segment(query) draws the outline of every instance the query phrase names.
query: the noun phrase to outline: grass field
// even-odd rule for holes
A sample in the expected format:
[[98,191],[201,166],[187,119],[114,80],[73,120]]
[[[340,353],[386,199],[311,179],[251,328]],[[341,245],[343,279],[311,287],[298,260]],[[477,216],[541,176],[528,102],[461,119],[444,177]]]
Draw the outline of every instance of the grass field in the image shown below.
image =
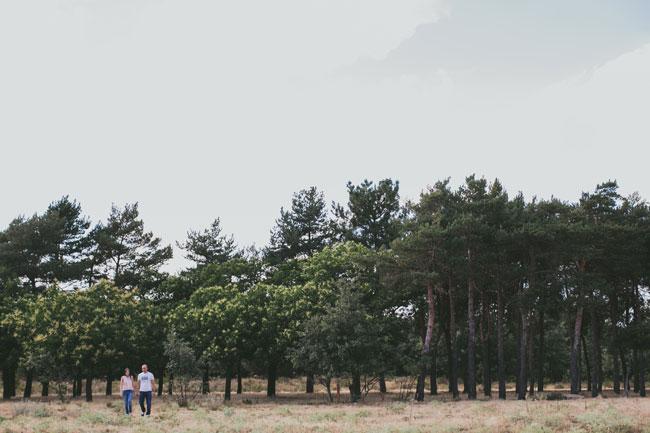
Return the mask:
[[[304,432],[325,433],[370,433],[479,432],[543,433],[547,432],[598,433],[650,433],[650,399],[615,397],[608,393],[606,398],[551,401],[541,399],[524,401],[507,400],[452,401],[446,393],[434,397],[428,396],[424,403],[398,401],[396,393],[392,392],[382,398],[378,393],[371,393],[365,401],[357,404],[343,403],[328,404],[321,392],[311,396],[291,391],[300,385],[288,380],[282,384],[279,396],[272,400],[267,399],[263,393],[251,391],[251,382],[246,393],[225,404],[218,392],[195,400],[190,408],[179,408],[173,399],[166,397],[155,398],[152,417],[140,418],[138,409],[134,406],[135,416],[123,416],[120,398],[96,395],[92,404],[77,399],[63,405],[53,399],[47,402],[23,402],[18,400],[0,403],[0,433],[46,432],[51,433],[103,432],[174,433],[300,433]],[[346,400],[348,395],[342,394],[341,401]]]

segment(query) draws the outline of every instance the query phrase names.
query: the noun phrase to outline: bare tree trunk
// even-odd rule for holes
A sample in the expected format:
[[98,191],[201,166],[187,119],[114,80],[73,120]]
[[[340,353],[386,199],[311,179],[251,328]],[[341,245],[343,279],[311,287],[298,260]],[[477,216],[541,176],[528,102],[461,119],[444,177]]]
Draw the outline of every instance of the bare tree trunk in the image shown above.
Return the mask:
[[275,397],[276,393],[277,368],[276,362],[272,359],[269,363],[268,367],[267,386],[267,397]]
[[491,397],[492,392],[491,381],[492,383],[490,360],[489,342],[490,332],[490,326],[489,307],[483,290],[481,293],[481,314],[480,331],[482,355],[483,383],[483,392],[485,397]]
[[581,391],[580,381],[581,383],[581,374],[579,366],[581,351],[581,337],[582,329],[583,307],[579,298],[579,303],[576,314],[570,358],[570,368],[571,390],[571,394],[579,394]]
[[81,377],[79,373],[76,374],[73,380],[73,398],[75,397],[79,397],[81,394],[81,387],[82,389],[81,381]]
[[360,400],[361,396],[361,379],[359,374],[353,374],[352,378],[352,382],[349,387],[350,395],[351,402],[356,402]]
[[544,392],[544,376],[545,352],[545,329],[544,312],[542,308],[539,313],[539,326],[538,345],[537,368],[537,392]]
[[427,298],[428,316],[425,336],[422,351],[422,356],[423,360],[422,371],[418,379],[416,390],[416,401],[424,401],[424,393],[427,365],[426,361],[430,354],[431,342],[433,334],[433,330],[435,323],[435,304],[433,287],[430,282],[427,286]]
[[93,399],[92,390],[92,382],[93,378],[92,377],[92,373],[89,373],[86,378],[85,387],[85,400],[90,403]]
[[45,382],[41,382],[41,396],[44,397],[48,397],[49,395],[49,382],[47,381],[43,381]]
[[209,393],[210,392],[209,383],[209,367],[205,366],[202,377],[202,382],[201,393],[205,395]]
[[646,397],[646,389],[645,372],[646,374],[645,365],[645,353],[644,351],[640,351],[640,369],[639,374],[640,378],[639,395],[641,397]]
[[617,353],[614,347],[612,351],[613,357],[612,355],[613,367],[613,390],[616,395],[620,394],[620,361]]
[[173,395],[173,375],[171,372],[169,377],[168,384],[168,388],[167,393],[169,396]]
[[449,286],[448,290],[449,300],[449,341],[450,371],[449,375],[450,375],[449,387],[454,399],[459,399],[458,378],[458,359],[456,339],[455,303],[454,288],[451,277],[449,277]]
[[529,395],[534,395],[535,390],[534,365],[535,361],[534,356],[534,352],[533,335],[532,326],[530,323],[530,319],[526,319],[529,327],[527,334],[527,352],[528,364],[527,368],[529,383]]
[[164,387],[164,368],[161,368],[158,377],[158,381],[157,394],[158,396],[162,396]]
[[236,393],[238,394],[242,394],[243,390],[242,379],[242,374],[241,363],[239,363],[237,369],[237,388]]
[[587,390],[588,392],[592,391],[591,384],[591,367],[590,360],[588,354],[588,349],[585,337],[582,334],[581,338],[583,351],[584,360],[586,369],[587,385]]
[[625,398],[629,396],[629,369],[626,358],[622,350],[622,349],[619,348],[619,355],[621,363],[623,375],[623,384]]
[[523,311],[520,313],[521,329],[519,347],[519,370],[518,374],[519,378],[518,383],[519,383],[517,395],[518,400],[526,400],[527,376],[527,362],[526,358],[527,344],[527,335],[528,327],[527,318]]
[[431,363],[429,375],[430,377],[430,395],[438,395],[437,380],[437,349],[435,344],[431,351],[432,356],[431,359]]
[[497,364],[499,387],[499,398],[506,400],[506,386],[505,369],[504,346],[504,314],[503,295],[501,286],[499,285],[497,293]]
[[475,281],[470,277],[468,284],[468,302],[467,306],[468,324],[467,360],[467,370],[466,374],[467,378],[467,383],[465,387],[467,391],[469,400],[475,400],[477,396],[476,389],[476,325],[474,305]]
[[635,393],[639,393],[640,391],[641,376],[640,375],[640,367],[639,354],[638,350],[634,347],[632,354],[632,369],[634,373],[633,390]]
[[598,319],[599,321],[595,306],[592,302],[591,311],[591,359],[592,369],[590,378],[591,382],[591,393],[592,397],[598,396],[601,388],[600,371],[600,348]]
[[308,373],[306,377],[306,393],[311,395],[314,391],[314,377],[313,373]]
[[226,367],[225,377],[224,398],[225,401],[230,401],[231,399],[231,387],[232,375],[232,371],[230,367]]
[[378,382],[379,382],[379,389],[380,393],[385,394],[387,391],[385,376],[383,373],[381,374],[380,374]]
[[113,380],[112,375],[109,367],[109,371],[107,372],[106,379],[106,386],[105,395],[107,396],[111,396],[112,394],[112,384]]
[[619,340],[617,323],[618,307],[618,297],[616,294],[611,297],[610,306],[610,319],[612,327],[612,333],[613,337],[611,341],[611,348],[610,346],[613,362],[613,388],[615,394],[620,394],[621,369],[620,362],[620,351],[618,341]]
[[25,399],[29,399],[31,397],[32,391],[33,376],[33,372],[30,368],[26,373],[25,386],[23,394],[23,398]]

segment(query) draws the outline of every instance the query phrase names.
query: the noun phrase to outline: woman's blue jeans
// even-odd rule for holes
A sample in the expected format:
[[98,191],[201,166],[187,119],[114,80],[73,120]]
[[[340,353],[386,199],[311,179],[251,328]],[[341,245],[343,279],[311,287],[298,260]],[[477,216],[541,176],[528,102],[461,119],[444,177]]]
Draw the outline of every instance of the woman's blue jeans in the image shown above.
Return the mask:
[[123,393],[123,397],[125,412],[128,416],[132,411],[132,400],[133,390],[124,390]]

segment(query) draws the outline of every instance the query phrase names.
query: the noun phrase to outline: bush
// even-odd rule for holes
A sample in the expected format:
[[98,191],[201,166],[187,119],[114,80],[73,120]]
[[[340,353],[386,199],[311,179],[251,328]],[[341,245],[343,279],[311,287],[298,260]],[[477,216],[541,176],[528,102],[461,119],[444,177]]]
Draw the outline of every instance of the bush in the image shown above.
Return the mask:
[[545,397],[546,400],[565,400],[567,399],[565,395],[563,393],[557,392],[549,392],[551,393],[547,393]]
[[173,376],[177,392],[176,396],[177,402],[180,407],[188,407],[191,401],[198,393],[198,389],[194,389],[192,382],[198,375],[199,368],[195,353],[189,344],[177,335],[175,329],[171,329],[164,346],[165,354],[169,360],[167,364],[167,369]]

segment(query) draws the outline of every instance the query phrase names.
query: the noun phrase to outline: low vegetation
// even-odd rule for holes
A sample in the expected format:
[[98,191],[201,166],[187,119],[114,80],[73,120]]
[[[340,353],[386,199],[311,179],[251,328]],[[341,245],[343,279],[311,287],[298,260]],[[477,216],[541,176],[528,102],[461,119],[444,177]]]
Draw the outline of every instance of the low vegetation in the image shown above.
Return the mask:
[[151,418],[123,415],[118,400],[98,398],[92,403],[77,401],[68,404],[52,403],[48,404],[16,402],[0,404],[0,433],[126,432],[141,433],[203,433],[208,432],[231,433],[407,433],[498,432],[521,433],[650,433],[650,400],[605,399],[570,401],[470,401],[452,402],[439,399],[405,403],[373,398],[362,404],[325,404],[322,399],[306,399],[303,395],[282,395],[272,402],[263,397],[248,405],[238,398],[229,403],[214,397],[203,397],[187,408],[180,408],[171,400],[156,400]]

